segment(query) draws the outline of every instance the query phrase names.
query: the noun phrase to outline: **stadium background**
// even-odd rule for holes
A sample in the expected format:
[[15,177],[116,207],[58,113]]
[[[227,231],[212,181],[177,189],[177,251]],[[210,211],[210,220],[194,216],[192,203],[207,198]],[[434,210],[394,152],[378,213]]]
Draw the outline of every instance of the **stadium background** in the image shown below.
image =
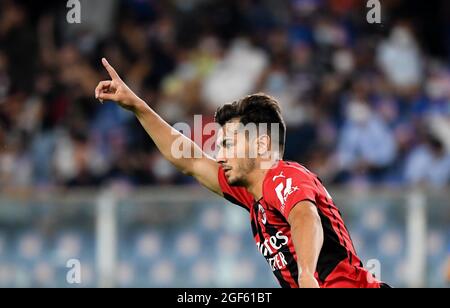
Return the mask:
[[[66,1],[0,1],[0,287],[71,286],[278,287],[269,268],[254,246],[246,212],[211,195],[188,178],[177,172],[163,159],[133,116],[112,104],[99,105],[92,96],[97,82],[107,77],[99,60],[105,55],[129,85],[168,122],[193,122],[193,114],[203,114],[206,122],[211,120],[217,106],[252,92],[264,91],[280,99],[288,129],[286,158],[302,162],[324,180],[341,210],[363,261],[378,259],[381,278],[394,286],[449,286],[450,276],[450,5],[449,1],[421,1],[381,0],[382,24],[368,24],[366,0],[214,1],[206,0],[155,1],[149,0],[81,0],[81,24],[66,23]],[[79,258],[82,268],[82,285],[69,285],[66,280],[66,260]]]

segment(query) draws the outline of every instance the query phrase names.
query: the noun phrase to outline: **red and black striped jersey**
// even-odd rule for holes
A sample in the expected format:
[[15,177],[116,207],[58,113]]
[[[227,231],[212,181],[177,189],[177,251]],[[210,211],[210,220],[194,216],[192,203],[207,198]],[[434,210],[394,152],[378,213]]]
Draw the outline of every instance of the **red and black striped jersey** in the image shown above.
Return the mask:
[[287,219],[292,208],[302,201],[308,200],[316,205],[322,224],[324,235],[324,242],[318,260],[315,276],[319,283],[320,287],[379,287],[380,283],[364,268],[356,253],[351,239],[340,213],[329,194],[317,176],[298,163],[284,161],[280,161],[266,173],[263,183],[263,197],[259,200],[255,200],[252,194],[242,187],[229,186],[223,168],[219,169],[218,179],[224,196],[227,200],[244,208],[250,212],[251,226],[257,248],[266,259],[271,269],[282,287],[298,287],[298,270],[296,253],[291,237],[291,229]]

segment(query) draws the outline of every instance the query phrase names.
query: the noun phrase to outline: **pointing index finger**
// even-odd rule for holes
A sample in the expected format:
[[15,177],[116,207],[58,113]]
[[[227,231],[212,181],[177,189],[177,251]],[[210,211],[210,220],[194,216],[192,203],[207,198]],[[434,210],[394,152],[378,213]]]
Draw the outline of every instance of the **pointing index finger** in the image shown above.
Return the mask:
[[107,58],[102,58],[102,63],[106,70],[107,70],[109,74],[112,79],[119,79],[120,81],[120,78],[116,71],[115,70],[109,63],[106,59]]

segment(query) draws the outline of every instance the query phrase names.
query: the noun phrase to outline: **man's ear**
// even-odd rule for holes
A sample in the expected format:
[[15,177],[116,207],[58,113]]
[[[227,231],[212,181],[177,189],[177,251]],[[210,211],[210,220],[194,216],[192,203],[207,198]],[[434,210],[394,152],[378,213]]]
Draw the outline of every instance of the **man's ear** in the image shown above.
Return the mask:
[[260,136],[257,139],[257,143],[258,155],[266,155],[269,153],[270,149],[271,140],[269,135],[265,134]]

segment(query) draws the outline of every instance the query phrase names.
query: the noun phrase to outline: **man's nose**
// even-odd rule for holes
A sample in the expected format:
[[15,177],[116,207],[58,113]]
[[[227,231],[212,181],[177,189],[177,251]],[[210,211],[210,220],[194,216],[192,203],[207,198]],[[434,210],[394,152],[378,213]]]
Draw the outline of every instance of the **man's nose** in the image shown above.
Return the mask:
[[225,157],[223,148],[221,147],[217,153],[216,157],[216,161],[221,164],[225,163],[226,162],[226,158]]

